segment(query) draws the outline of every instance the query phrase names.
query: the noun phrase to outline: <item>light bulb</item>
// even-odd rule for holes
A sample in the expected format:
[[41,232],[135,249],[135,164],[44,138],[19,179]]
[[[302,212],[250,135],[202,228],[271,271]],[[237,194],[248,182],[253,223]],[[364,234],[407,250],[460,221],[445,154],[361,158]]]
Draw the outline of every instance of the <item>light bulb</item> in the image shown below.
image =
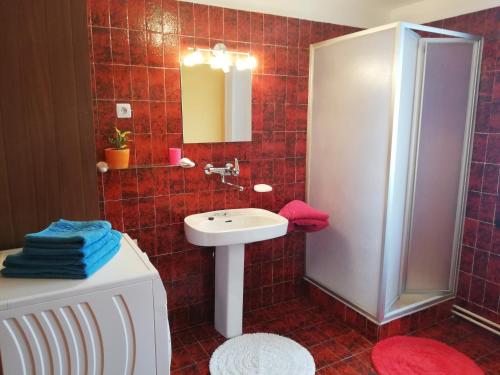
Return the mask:
[[244,59],[238,58],[236,61],[236,69],[240,71],[248,69],[249,67],[246,59]]
[[195,60],[194,62],[193,54],[191,53],[187,55],[183,58],[183,64],[186,66],[190,67],[195,65]]
[[232,61],[230,55],[226,53],[224,53],[221,55],[222,65],[225,66],[230,66],[232,65]]
[[212,69],[218,69],[222,68],[222,62],[219,56],[220,55],[216,55],[211,57],[209,62]]
[[252,56],[248,56],[246,60],[247,64],[247,67],[250,69],[254,69],[257,65],[257,60]]
[[198,50],[195,50],[192,54],[192,58],[194,62],[194,64],[201,64],[205,61],[204,60],[202,53]]
[[183,65],[191,67],[198,64],[203,64],[204,60],[202,53],[198,50],[193,51],[193,52],[186,55],[183,60]]
[[232,64],[231,57],[226,53],[218,51],[215,51],[213,56],[210,58],[209,62],[212,69],[222,69],[225,73],[229,72],[230,69],[229,69]]

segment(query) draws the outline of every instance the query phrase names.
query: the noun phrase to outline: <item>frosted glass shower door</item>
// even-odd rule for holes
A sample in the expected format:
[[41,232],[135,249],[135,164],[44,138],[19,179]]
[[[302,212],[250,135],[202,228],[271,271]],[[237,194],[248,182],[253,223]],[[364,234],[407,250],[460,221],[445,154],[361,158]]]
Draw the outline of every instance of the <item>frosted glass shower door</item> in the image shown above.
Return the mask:
[[416,75],[421,88],[416,93],[416,110],[415,124],[416,134],[415,173],[413,183],[413,198],[411,210],[409,243],[406,261],[406,281],[403,292],[431,292],[435,293],[452,291],[456,261],[460,244],[459,236],[462,217],[462,192],[467,156],[464,152],[468,138],[469,102],[474,73],[475,46],[473,41],[458,39],[420,39],[419,56],[420,72]]

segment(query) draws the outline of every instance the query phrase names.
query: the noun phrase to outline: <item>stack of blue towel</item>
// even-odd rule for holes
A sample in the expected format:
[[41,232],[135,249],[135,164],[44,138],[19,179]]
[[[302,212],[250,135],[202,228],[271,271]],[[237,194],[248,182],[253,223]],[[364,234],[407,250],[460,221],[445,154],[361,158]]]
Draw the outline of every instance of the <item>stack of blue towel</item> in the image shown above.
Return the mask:
[[3,264],[5,268],[1,270],[2,275],[8,277],[39,278],[82,279],[89,277],[107,263],[120,249],[121,233],[111,229],[111,224],[106,221],[70,221],[61,219],[42,231],[25,235],[25,247],[20,253],[7,256]]

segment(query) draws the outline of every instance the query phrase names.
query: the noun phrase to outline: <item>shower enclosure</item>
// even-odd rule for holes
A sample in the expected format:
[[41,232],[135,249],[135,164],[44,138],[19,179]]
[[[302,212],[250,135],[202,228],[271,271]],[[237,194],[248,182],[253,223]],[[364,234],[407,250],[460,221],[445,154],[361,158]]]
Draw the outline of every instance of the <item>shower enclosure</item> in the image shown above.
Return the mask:
[[396,23],[329,40],[311,46],[310,64],[307,169],[307,199],[309,204],[331,214],[331,225],[325,231],[307,235],[306,279],[352,307],[370,319],[380,324],[454,297],[456,288],[457,268],[460,252],[464,212],[482,45],[482,38],[468,34],[404,23]]

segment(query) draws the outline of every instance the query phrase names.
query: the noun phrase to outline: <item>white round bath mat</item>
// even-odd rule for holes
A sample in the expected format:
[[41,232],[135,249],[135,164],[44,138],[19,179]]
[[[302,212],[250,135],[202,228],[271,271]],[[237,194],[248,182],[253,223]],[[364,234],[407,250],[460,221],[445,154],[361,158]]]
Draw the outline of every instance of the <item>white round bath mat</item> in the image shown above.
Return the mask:
[[256,333],[252,334],[247,334],[228,340],[216,349],[213,354],[210,361],[210,375],[314,375],[315,371],[315,365],[314,360],[308,350],[296,342],[290,339],[279,335],[266,333]]

